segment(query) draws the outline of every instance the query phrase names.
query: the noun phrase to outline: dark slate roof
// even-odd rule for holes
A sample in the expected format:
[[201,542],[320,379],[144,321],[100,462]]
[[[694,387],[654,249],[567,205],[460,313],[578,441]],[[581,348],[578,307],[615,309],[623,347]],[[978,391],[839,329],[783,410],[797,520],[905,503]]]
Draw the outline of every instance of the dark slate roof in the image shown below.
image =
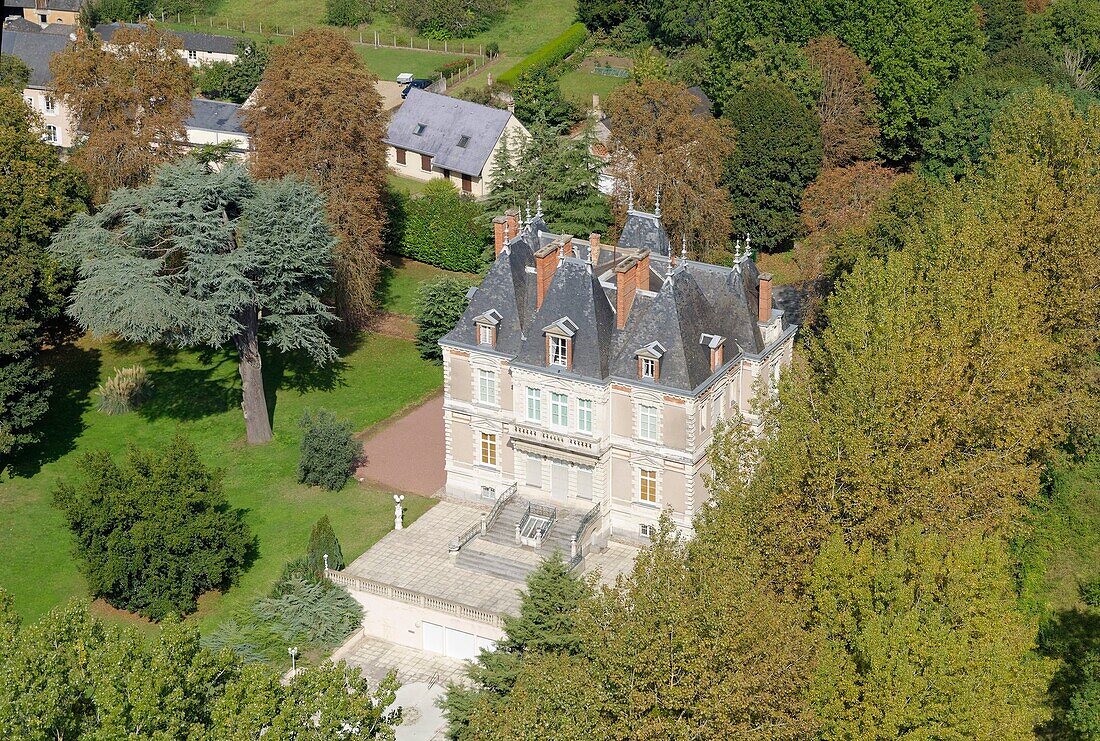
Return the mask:
[[75,33],[77,26],[68,24],[56,23],[50,23],[45,27],[40,29],[41,33],[68,36]]
[[[442,339],[444,345],[485,351],[486,347],[477,345],[475,319],[492,310],[500,314],[495,351],[511,358],[515,365],[539,368],[543,372],[602,382],[616,377],[637,384],[637,352],[655,341],[663,347],[659,380],[651,385],[679,391],[694,391],[710,379],[710,350],[702,340],[703,334],[724,337],[724,358],[727,365],[744,353],[756,356],[765,349],[756,317],[760,274],[755,264],[745,256],[733,268],[679,260],[673,269],[668,258],[650,253],[650,292],[637,292],[624,329],[616,329],[614,267],[601,266],[603,284],[588,262],[589,243],[573,238],[573,257],[561,257],[541,307],[536,307],[535,251],[556,240],[541,221],[525,227],[494,262],[454,330]],[[546,367],[544,329],[566,317],[575,325],[572,369]],[[618,253],[619,261],[634,253]]]
[[[184,49],[198,51],[228,54],[235,54],[238,39],[232,37],[203,33],[172,31],[173,35],[180,38]],[[146,24],[125,24],[117,22],[97,25],[93,31],[105,42],[109,43],[117,31],[121,30],[123,27],[144,28]]]
[[[432,156],[434,165],[467,175],[480,176],[485,169],[492,151],[512,115],[507,111],[413,88],[392,117],[385,142],[393,146]],[[469,137],[464,147],[458,146],[463,137]],[[422,131],[419,135],[415,132],[421,127]]]
[[711,100],[699,86],[688,87],[688,92],[698,100],[698,102],[692,111],[692,115],[698,117],[713,117],[713,105]]
[[[85,0],[47,0],[47,10],[55,10],[75,12],[79,12]],[[36,0],[5,0],[4,5],[11,7],[32,8],[36,8]]]
[[233,103],[209,100],[201,98],[192,98],[192,113],[185,123],[186,127],[190,129],[199,129],[218,132],[245,135],[242,122],[241,106]]
[[71,42],[68,36],[5,30],[0,41],[0,51],[20,58],[31,70],[29,85],[35,88],[46,88],[52,83],[52,75],[49,66],[50,61],[55,54],[64,50]]
[[12,31],[18,31],[28,33],[38,33],[43,30],[38,24],[28,20],[20,15],[18,16],[10,16],[4,19],[3,24],[3,29],[5,33]]
[[661,220],[655,215],[629,209],[623,229],[618,241],[618,246],[634,249],[648,249],[653,253],[668,257],[670,253],[670,240]]

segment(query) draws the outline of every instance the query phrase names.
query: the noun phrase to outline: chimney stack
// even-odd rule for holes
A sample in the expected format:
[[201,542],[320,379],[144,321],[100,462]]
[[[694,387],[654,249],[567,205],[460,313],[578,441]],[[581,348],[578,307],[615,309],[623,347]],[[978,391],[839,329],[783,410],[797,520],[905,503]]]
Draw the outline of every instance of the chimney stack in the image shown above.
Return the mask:
[[512,239],[518,236],[518,228],[520,213],[519,209],[514,208],[512,209],[508,209],[505,213],[506,224],[507,228],[506,233],[506,239],[510,241]]
[[558,251],[560,244],[556,242],[545,246],[534,253],[536,277],[536,309],[541,308],[547,291],[551,283],[558,264]]
[[649,250],[643,250],[637,259],[638,261],[636,285],[637,290],[650,291],[650,254]]
[[567,234],[562,234],[557,238],[553,244],[558,245],[564,257],[573,257],[573,235]]
[[762,273],[759,277],[759,297],[758,318],[760,322],[767,322],[771,321],[772,305],[771,284],[772,278],[772,274],[768,273]]
[[628,258],[616,268],[616,321],[618,329],[623,329],[627,321],[637,287],[638,263],[637,258]]
[[590,250],[589,254],[590,260],[593,266],[597,266],[599,262],[601,247],[600,241],[602,236],[598,233],[592,232],[589,239],[590,245]]
[[498,216],[493,218],[494,245],[495,255],[499,257],[504,247],[506,239],[505,235],[506,225],[506,218],[503,216]]

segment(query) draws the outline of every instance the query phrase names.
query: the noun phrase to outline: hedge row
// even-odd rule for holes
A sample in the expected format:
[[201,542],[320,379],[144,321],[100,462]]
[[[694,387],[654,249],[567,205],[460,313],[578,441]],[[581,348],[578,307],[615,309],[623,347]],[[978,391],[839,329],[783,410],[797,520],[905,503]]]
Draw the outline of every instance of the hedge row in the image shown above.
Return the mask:
[[584,43],[589,34],[583,24],[578,22],[571,26],[559,36],[536,50],[510,69],[500,75],[498,81],[504,84],[511,85],[515,83],[524,72],[537,67],[552,67],[565,59]]
[[472,65],[476,62],[473,57],[462,57],[462,58],[445,63],[437,67],[437,71],[445,76],[449,76],[464,69],[468,66]]
[[481,270],[485,263],[484,253],[491,240],[491,231],[481,204],[463,195],[450,183],[441,179],[430,181],[419,198],[395,197],[391,203],[389,249],[397,254],[453,271],[475,273]]

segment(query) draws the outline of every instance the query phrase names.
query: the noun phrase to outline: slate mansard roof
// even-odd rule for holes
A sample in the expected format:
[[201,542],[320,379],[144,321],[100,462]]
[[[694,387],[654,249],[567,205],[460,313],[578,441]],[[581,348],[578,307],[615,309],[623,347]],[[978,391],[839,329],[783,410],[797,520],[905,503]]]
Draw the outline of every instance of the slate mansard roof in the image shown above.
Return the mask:
[[[679,393],[703,391],[712,377],[744,356],[760,357],[766,349],[757,319],[760,271],[746,254],[732,268],[679,259],[649,251],[649,291],[637,291],[623,328],[616,328],[617,268],[645,252],[622,245],[602,245],[597,266],[590,263],[590,242],[573,238],[573,255],[553,258],[559,261],[540,308],[536,306],[535,252],[557,239],[540,219],[521,228],[518,237],[510,240],[472,296],[468,307],[455,329],[441,340],[442,346],[501,354],[510,358],[513,366],[533,368],[545,373],[602,383],[618,379],[636,385],[649,385]],[[567,317],[572,324],[572,368],[546,365],[545,329]],[[657,380],[638,379],[638,352],[659,344],[660,372]],[[477,344],[477,322],[490,313],[497,320],[495,348]],[[715,335],[723,340],[723,367],[711,372],[711,345]],[[652,214],[636,213],[643,218],[661,224]],[[783,336],[797,328],[790,326]]]
[[471,176],[480,176],[487,164],[493,149],[511,117],[507,111],[413,88],[404,102],[392,116],[384,142],[392,146],[431,156],[435,166]]
[[49,88],[53,78],[49,65],[50,61],[55,54],[65,50],[71,42],[70,37],[63,35],[25,32],[5,29],[0,40],[0,51],[5,54],[10,54],[22,60],[31,69],[29,87],[42,89]]

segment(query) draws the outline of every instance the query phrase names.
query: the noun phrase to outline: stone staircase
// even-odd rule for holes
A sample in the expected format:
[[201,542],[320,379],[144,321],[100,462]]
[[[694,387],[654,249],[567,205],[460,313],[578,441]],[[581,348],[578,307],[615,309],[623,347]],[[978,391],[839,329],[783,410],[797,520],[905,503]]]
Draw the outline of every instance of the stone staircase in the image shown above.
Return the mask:
[[556,516],[549,532],[545,534],[541,547],[537,549],[516,544],[515,532],[527,509],[529,500],[515,494],[505,505],[485,535],[480,535],[469,542],[458,552],[455,562],[458,567],[522,583],[542,560],[558,549],[566,561],[570,558],[570,540],[575,533],[585,513],[558,506]]

